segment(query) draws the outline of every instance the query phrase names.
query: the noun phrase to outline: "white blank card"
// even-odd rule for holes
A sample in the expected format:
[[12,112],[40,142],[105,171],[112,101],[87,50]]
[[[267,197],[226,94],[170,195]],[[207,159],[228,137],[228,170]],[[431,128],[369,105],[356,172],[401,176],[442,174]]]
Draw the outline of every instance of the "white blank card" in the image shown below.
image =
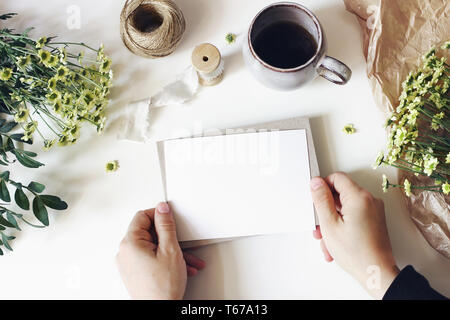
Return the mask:
[[167,199],[175,212],[179,241],[227,238],[256,235],[293,232],[306,229],[312,230],[315,226],[313,205],[309,189],[310,171],[306,130],[293,130],[245,133],[202,137],[177,139],[164,141],[164,165]]

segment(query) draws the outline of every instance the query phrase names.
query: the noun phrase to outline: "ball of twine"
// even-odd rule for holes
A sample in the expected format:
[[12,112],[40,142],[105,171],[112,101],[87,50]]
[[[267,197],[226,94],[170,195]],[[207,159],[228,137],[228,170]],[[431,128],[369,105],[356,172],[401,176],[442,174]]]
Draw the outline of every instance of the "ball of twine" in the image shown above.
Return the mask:
[[140,56],[154,58],[167,56],[173,52],[180,41],[185,30],[185,22],[183,14],[177,5],[169,0],[127,0],[121,13],[120,30],[122,39],[126,47],[132,52]]

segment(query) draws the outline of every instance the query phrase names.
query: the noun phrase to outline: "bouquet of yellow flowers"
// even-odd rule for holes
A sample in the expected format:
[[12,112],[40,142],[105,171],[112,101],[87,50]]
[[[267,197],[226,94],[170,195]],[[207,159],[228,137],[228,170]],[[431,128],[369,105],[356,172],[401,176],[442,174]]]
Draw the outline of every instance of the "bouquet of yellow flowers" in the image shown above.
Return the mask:
[[[403,90],[399,99],[399,104],[392,114],[387,120],[386,124],[389,134],[386,152],[380,152],[374,164],[374,169],[384,164],[412,172],[416,175],[423,175],[431,178],[432,183],[428,185],[412,185],[407,178],[400,185],[389,182],[384,174],[382,186],[385,193],[389,187],[399,187],[404,189],[406,195],[410,197],[412,189],[419,189],[450,194],[449,178],[450,174],[450,119],[449,115],[450,101],[449,89],[450,83],[450,68],[444,57],[439,58],[435,47],[422,57],[423,65],[416,71],[410,73],[402,85]],[[446,42],[441,48],[445,50],[450,49],[450,42]]]
[[[83,43],[61,42],[54,41],[54,37],[41,37],[36,41],[29,37],[30,28],[21,33],[15,33],[13,29],[3,28],[0,32],[0,165],[5,166],[16,161],[29,168],[37,168],[44,165],[35,159],[36,153],[25,150],[18,142],[31,144],[36,133],[43,140],[44,149],[48,150],[56,144],[63,146],[75,143],[80,133],[81,124],[85,122],[94,125],[98,132],[102,132],[105,122],[105,108],[109,102],[108,95],[112,82],[111,59],[105,55],[103,47],[95,49]],[[19,230],[21,222],[37,227],[49,226],[48,209],[61,210],[67,209],[67,204],[57,196],[42,194],[46,187],[40,183],[32,181],[26,185],[11,179],[9,171],[0,171],[0,178],[0,216],[0,255],[4,254],[1,247],[12,250],[9,243],[14,237],[8,233],[9,228]],[[15,188],[14,200],[18,208],[24,210],[25,214],[6,206],[12,204],[9,188]],[[41,224],[34,224],[25,218],[26,211],[31,209],[35,217]],[[16,14],[0,14],[0,21],[9,19]],[[91,55],[85,55],[83,50],[90,51]],[[73,53],[73,48],[82,49]]]
[[[94,49],[83,43],[54,42],[54,37],[42,37],[36,41],[28,37],[28,30],[20,34],[12,33],[12,30],[2,29],[0,35],[0,112],[14,115],[14,120],[21,126],[24,131],[23,141],[31,140],[35,131],[42,137],[46,149],[52,147],[56,142],[60,145],[66,145],[75,142],[78,136],[81,122],[87,122],[96,126],[100,133],[103,129],[105,120],[104,109],[109,102],[107,98],[112,80],[111,59],[105,55],[103,45],[98,49]],[[73,53],[68,51],[69,47],[77,46],[96,53],[94,58],[85,57],[84,51]],[[54,136],[48,137],[43,134],[39,127],[37,119],[50,128]],[[12,16],[4,14],[3,19]]]

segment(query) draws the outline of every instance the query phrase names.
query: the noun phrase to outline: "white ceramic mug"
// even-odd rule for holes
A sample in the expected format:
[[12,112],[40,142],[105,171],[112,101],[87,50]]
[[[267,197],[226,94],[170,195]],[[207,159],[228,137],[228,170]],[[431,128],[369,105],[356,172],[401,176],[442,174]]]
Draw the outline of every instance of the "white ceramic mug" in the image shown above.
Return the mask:
[[[261,10],[254,18],[249,28],[247,37],[243,42],[243,53],[246,64],[250,71],[260,82],[269,87],[280,90],[293,90],[309,82],[319,75],[332,82],[341,85],[347,83],[351,76],[351,72],[350,68],[340,61],[326,55],[326,40],[325,35],[318,19],[310,10],[296,3],[288,2],[278,2],[270,5]],[[306,63],[292,68],[286,69],[276,67],[269,64],[260,58],[256,53],[253,47],[253,41],[267,26],[280,21],[287,21],[296,23],[302,27],[310,34],[317,44],[317,48],[314,54]]]

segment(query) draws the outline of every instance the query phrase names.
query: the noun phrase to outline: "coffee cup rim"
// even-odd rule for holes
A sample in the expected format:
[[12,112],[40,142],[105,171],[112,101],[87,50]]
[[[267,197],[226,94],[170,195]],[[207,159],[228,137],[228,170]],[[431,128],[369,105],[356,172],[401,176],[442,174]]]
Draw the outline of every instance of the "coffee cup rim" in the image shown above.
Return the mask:
[[[313,62],[317,57],[321,51],[323,42],[322,28],[318,19],[312,11],[305,7],[297,3],[291,2],[278,2],[266,6],[258,12],[251,22],[250,27],[248,31],[247,38],[249,48],[251,53],[255,59],[265,67],[278,72],[295,72],[299,70],[303,69]],[[300,65],[293,68],[280,68],[270,65],[260,58],[254,50],[251,41],[251,34],[255,22],[260,15],[269,9],[276,7],[283,7],[294,7],[304,12],[311,18],[315,25],[318,32],[318,39],[317,48],[315,54],[306,62]]]

